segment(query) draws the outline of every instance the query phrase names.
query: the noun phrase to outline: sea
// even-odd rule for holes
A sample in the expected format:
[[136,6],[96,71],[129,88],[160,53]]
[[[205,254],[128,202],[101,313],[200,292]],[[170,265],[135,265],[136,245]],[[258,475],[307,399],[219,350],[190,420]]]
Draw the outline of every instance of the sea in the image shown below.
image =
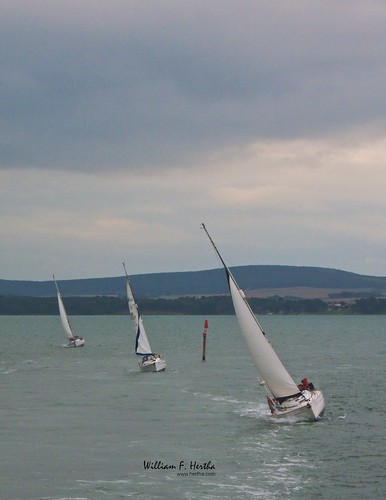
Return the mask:
[[[68,349],[58,316],[0,316],[1,353],[0,358],[0,500],[16,500],[183,499],[211,500],[220,499],[386,499],[385,460],[385,390],[386,316],[260,316],[260,321],[273,347],[296,382],[305,376],[324,391],[326,411],[321,421],[304,423],[290,420],[276,421],[270,417],[263,388],[259,386],[258,374],[243,342],[235,316],[146,316],[144,321],[152,348],[162,353],[167,361],[166,372],[141,374],[134,352],[134,331],[129,316],[76,316],[69,318],[76,333],[86,338],[85,348]],[[209,320],[206,344],[206,361],[201,361],[204,320]]]

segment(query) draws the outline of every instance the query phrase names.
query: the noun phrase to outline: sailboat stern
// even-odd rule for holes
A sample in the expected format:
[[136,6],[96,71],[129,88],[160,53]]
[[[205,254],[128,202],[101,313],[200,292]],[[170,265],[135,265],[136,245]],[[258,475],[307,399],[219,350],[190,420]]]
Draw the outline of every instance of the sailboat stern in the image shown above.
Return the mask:
[[322,391],[316,389],[311,391],[304,390],[298,395],[287,399],[280,403],[275,400],[271,400],[268,402],[272,417],[277,418],[292,418],[298,421],[312,421],[319,420],[325,412],[325,404]]
[[315,418],[315,420],[317,420],[323,416],[325,409],[325,404],[324,397],[322,391],[316,389],[316,390],[312,391],[311,400],[310,405],[311,403],[311,408]]
[[158,372],[165,371],[166,367],[166,360],[160,354],[156,355],[150,354],[143,357],[139,362],[139,367],[142,372]]
[[78,347],[82,347],[85,345],[85,341],[83,338],[79,337],[74,337],[68,340],[70,341],[68,342],[67,347],[71,347],[73,348]]

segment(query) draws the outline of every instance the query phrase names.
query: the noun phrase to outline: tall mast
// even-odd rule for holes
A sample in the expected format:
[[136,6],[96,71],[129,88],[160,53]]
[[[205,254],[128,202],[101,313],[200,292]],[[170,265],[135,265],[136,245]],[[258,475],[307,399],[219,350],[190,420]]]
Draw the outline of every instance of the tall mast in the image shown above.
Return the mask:
[[231,279],[238,290],[246,305],[262,333],[265,334],[261,326],[251,308],[242,289],[239,286],[236,280],[225,262],[213,240],[208,232],[204,223],[202,222],[201,227],[207,235],[215,251],[222,264],[225,269],[226,273],[228,276],[228,280]]

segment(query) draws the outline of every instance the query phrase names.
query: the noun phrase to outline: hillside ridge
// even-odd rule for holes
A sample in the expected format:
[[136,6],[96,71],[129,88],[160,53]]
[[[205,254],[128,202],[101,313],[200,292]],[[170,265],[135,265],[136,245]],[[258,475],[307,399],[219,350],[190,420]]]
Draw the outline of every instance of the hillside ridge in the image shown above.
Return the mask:
[[[307,266],[265,265],[245,265],[231,268],[233,274],[241,287],[251,295],[258,291],[267,290],[278,292],[291,289],[300,289],[361,290],[386,291],[386,277],[369,276],[336,269]],[[224,269],[211,269],[210,270],[192,271],[168,272],[132,275],[130,279],[136,296],[146,297],[150,298],[210,295],[220,295],[228,293]],[[65,280],[57,280],[62,294],[68,296],[124,296],[126,292],[124,275],[119,277],[92,278]],[[6,280],[0,279],[0,295],[12,296],[49,297],[56,295],[55,287],[52,280],[46,281]]]

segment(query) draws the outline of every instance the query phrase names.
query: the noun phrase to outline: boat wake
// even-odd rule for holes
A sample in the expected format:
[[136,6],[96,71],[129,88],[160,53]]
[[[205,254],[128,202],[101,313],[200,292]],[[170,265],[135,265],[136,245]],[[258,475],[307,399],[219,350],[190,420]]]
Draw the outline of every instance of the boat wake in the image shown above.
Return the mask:
[[3,375],[7,375],[13,373],[17,371],[17,368],[5,368],[3,369],[4,368],[0,369],[0,374]]
[[39,500],[88,500],[88,498],[86,497],[68,497],[70,496],[62,497],[55,497],[49,496],[51,497],[39,497]]
[[287,416],[278,418],[270,414],[268,417],[269,421],[270,422],[276,425],[276,424],[281,425],[295,424],[304,425],[308,425],[314,421],[306,421],[300,417],[292,416]]
[[0,367],[0,375],[8,375],[20,371],[22,372],[36,370],[44,370],[51,367],[49,363],[42,364],[34,360],[24,360],[15,363],[17,364],[6,366],[6,364]]
[[237,399],[230,396],[220,395],[215,395],[208,393],[194,392],[184,389],[182,391],[197,397],[229,406],[232,410],[232,412],[246,418],[257,419],[263,419],[269,422],[271,416],[267,407],[266,403],[259,403]]
[[261,403],[257,403],[248,402],[244,407],[237,410],[236,413],[243,417],[254,419],[262,419],[268,422],[270,421],[270,414],[266,404]]
[[6,363],[3,361],[1,361],[0,364],[0,375],[7,375],[15,372],[18,369],[14,366],[11,366]]
[[199,398],[208,399],[217,402],[223,403],[238,404],[242,403],[242,402],[236,399],[229,396],[221,395],[214,395],[209,393],[195,392],[192,391],[188,389],[182,389],[182,392],[188,393],[196,397],[201,397]]
[[[151,481],[147,476],[147,482],[141,480],[139,476],[137,480],[127,479],[116,479],[82,480],[80,479],[76,481],[80,487],[87,489],[87,492],[93,492],[98,498],[102,495],[112,498],[132,498],[133,494],[139,494],[139,492],[133,492],[133,489],[146,485],[147,489],[150,486],[156,486],[156,481]],[[133,474],[136,476],[140,474]]]

